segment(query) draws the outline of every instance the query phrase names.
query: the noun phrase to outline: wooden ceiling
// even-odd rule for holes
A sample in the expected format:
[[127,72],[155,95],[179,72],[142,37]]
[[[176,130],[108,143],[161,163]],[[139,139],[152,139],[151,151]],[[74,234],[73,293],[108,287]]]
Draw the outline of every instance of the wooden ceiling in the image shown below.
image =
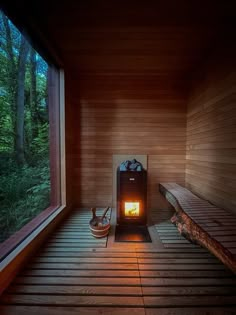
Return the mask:
[[19,1],[12,1],[8,0],[5,5],[6,11],[12,17],[25,26],[32,32],[37,33],[38,38],[47,43],[51,52],[55,51],[65,66],[73,71],[74,75],[108,75],[151,76],[165,77],[169,79],[178,80],[189,77],[203,62],[209,58],[216,48],[221,45],[225,39],[232,39],[235,29],[236,14],[235,1],[190,1],[168,1],[148,0],[144,1],[122,0],[118,1],[98,0],[74,1],[70,0],[50,1],[46,0],[34,1],[23,0]]

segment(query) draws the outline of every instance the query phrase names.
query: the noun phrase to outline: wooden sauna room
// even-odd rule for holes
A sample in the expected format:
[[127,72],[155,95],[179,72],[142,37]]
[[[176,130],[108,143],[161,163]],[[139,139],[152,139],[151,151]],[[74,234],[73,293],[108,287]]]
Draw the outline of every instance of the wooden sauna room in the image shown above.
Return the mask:
[[229,0],[177,0],[119,0],[64,0],[56,1],[2,0],[0,6],[0,257],[0,315],[7,315],[124,315],[236,315],[236,43],[236,2]]

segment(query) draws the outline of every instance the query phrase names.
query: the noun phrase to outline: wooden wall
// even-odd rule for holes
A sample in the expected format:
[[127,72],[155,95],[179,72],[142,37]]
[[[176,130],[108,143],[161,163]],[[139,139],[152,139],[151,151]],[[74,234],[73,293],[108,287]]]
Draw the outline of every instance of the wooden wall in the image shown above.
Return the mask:
[[168,207],[167,202],[158,194],[158,182],[172,181],[184,184],[185,178],[186,113],[186,94],[183,87],[152,76],[134,76],[88,75],[81,78],[76,78],[73,88],[78,93],[73,102],[79,107],[80,111],[77,127],[77,141],[74,158],[76,164],[75,171],[74,189],[76,205],[84,207],[112,205],[112,154],[141,154],[148,155],[148,197],[149,207],[154,208]]
[[74,198],[73,183],[75,179],[75,161],[74,157],[77,152],[75,151],[77,147],[77,133],[75,132],[78,126],[78,111],[79,109],[77,105],[74,101],[77,98],[73,96],[73,90],[71,89],[72,81],[68,70],[65,68],[65,148],[66,160],[65,158],[66,166],[66,196],[67,206],[70,207],[74,205]]
[[208,62],[196,76],[191,93],[188,108],[187,133],[187,153],[186,176],[186,185],[194,192],[215,204],[233,210],[236,214],[236,76],[235,51],[231,48],[226,47],[213,60]]

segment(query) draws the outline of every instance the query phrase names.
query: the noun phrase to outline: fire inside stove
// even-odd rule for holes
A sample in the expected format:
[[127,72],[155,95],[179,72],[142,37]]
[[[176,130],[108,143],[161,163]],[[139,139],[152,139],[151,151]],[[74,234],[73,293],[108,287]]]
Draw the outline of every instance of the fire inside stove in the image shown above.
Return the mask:
[[139,216],[140,212],[140,203],[138,202],[125,202],[125,216],[133,217],[135,216]]

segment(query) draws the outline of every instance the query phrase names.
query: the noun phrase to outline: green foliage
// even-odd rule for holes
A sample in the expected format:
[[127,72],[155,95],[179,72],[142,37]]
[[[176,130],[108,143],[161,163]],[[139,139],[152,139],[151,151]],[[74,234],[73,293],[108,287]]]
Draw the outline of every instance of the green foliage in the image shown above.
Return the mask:
[[6,238],[11,234],[18,230],[44,209],[48,207],[49,205],[50,180],[49,175],[48,161],[46,160],[41,162],[35,167],[24,166],[22,169],[17,169],[15,165],[11,165],[11,168],[8,174],[6,173],[0,176],[0,200],[1,204],[0,209],[0,223],[1,237]]
[[28,147],[28,151],[26,153],[27,160],[29,165],[37,165],[38,161],[42,159],[45,159],[45,157],[49,158],[49,126],[48,122],[41,125],[40,126],[37,136],[31,142]]
[[[0,227],[1,233],[0,242],[19,229],[50,205],[50,181],[49,158],[49,122],[47,104],[47,77],[48,65],[31,47],[26,58],[26,70],[24,82],[24,118],[17,117],[17,80],[19,68],[19,55],[22,37],[18,29],[0,12]],[[18,120],[23,118],[24,130],[23,137],[24,141],[23,153],[25,164],[20,166],[17,162],[17,148],[16,144],[17,140],[16,128]],[[30,57],[30,52],[35,56],[34,63],[35,67],[33,67],[33,61]],[[11,32],[6,32],[8,27]]]
[[48,137],[49,131],[49,126],[48,122],[41,125],[39,130],[38,131],[38,136],[33,139],[31,147],[32,148],[32,152],[36,153],[39,156],[37,157],[42,157],[46,155],[44,154],[48,155],[49,147],[49,141]]

